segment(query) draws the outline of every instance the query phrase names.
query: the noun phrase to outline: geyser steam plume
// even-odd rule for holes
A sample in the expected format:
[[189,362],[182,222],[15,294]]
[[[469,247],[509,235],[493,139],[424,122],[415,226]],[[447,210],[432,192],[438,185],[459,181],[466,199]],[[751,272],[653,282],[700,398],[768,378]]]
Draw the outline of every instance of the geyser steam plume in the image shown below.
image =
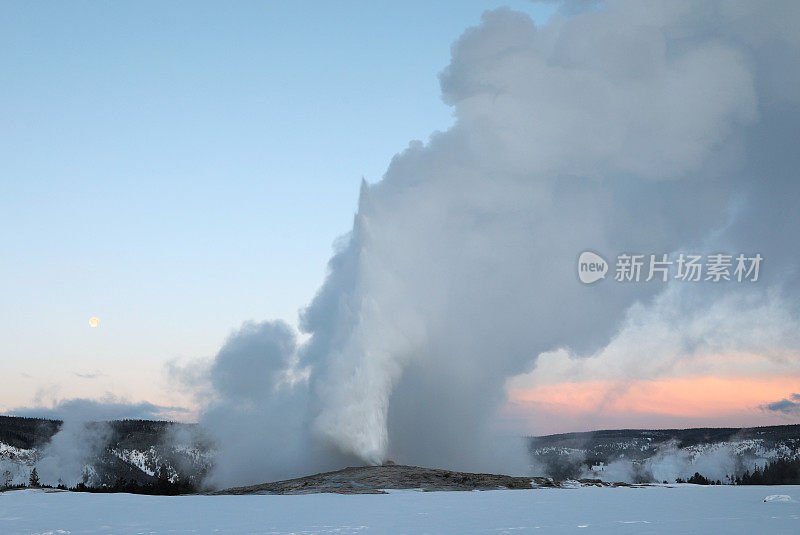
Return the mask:
[[[797,196],[797,158],[784,136],[798,131],[798,49],[797,3],[673,2],[610,1],[588,12],[571,7],[540,28],[525,14],[504,9],[488,12],[453,44],[451,62],[440,76],[443,100],[454,109],[456,123],[448,131],[434,133],[426,144],[416,141],[394,158],[381,182],[363,185],[353,228],[331,260],[327,280],[301,316],[300,328],[310,336],[302,345],[283,321],[248,324],[232,335],[207,369],[183,368],[183,376],[194,381],[205,407],[201,422],[218,436],[220,453],[210,484],[248,483],[292,475],[355,461],[378,463],[388,457],[398,462],[477,470],[524,471],[524,458],[498,446],[492,424],[508,378],[530,369],[539,353],[565,347],[580,357],[605,346],[634,302],[647,303],[664,286],[605,282],[586,288],[575,279],[575,258],[583,250],[667,253],[691,246],[694,252],[761,252],[774,268],[764,274],[756,291],[774,288],[796,314],[797,252],[797,210],[769,209]],[[682,292],[678,310],[695,307],[698,296],[711,303],[725,292],[755,292],[753,288],[701,284]]]

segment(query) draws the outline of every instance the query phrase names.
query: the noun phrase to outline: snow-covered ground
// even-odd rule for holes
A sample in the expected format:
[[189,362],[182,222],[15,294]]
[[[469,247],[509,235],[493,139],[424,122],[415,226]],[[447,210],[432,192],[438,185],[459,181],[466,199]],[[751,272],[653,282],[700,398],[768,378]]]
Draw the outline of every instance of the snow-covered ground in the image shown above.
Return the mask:
[[[394,491],[387,495],[206,496],[156,497],[119,494],[87,494],[25,490],[0,493],[0,534],[117,534],[216,533],[256,534],[321,533],[434,533],[438,534],[499,533],[622,533],[727,533],[800,534],[800,486],[765,487],[753,486],[709,486],[680,485],[675,487],[547,489],[473,492],[438,492]],[[790,501],[783,498],[763,501],[769,495],[789,495]]]

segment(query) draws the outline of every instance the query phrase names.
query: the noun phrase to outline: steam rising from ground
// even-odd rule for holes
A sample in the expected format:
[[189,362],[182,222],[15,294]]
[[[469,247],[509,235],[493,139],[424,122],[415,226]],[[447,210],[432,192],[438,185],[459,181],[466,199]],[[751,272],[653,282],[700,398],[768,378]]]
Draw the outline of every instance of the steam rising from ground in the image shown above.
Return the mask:
[[605,481],[617,482],[640,483],[664,482],[673,483],[680,479],[686,481],[695,473],[699,473],[710,480],[730,484],[747,470],[751,470],[756,466],[763,467],[765,459],[753,459],[746,464],[744,458],[737,453],[734,446],[722,445],[697,454],[680,448],[673,441],[662,446],[656,454],[640,463],[620,459],[610,463],[599,473],[587,471],[582,474],[588,477],[597,477]]
[[40,460],[35,464],[41,483],[55,486],[61,484],[72,487],[81,482],[91,485],[99,484],[91,467],[104,450],[110,439],[112,433],[109,425],[104,422],[87,422],[80,419],[67,419],[43,450]]
[[[49,406],[45,404],[33,407],[21,408],[10,411],[17,416],[61,420],[62,424],[36,458],[30,460],[35,466],[41,483],[53,486],[61,484],[72,487],[79,483],[98,485],[100,480],[94,467],[108,445],[113,433],[108,421],[120,419],[156,419],[164,414],[173,414],[182,408],[157,406],[147,402],[131,403],[108,393],[102,400],[76,399],[51,399]],[[26,467],[26,475],[17,474],[14,483],[27,483],[30,470]],[[11,462],[12,467],[19,472],[21,464]],[[175,444],[181,437],[171,437]]]
[[[766,306],[769,298],[790,323],[796,317],[798,229],[795,137],[798,124],[798,4],[787,1],[763,4],[611,1],[597,9],[556,18],[540,29],[524,14],[504,9],[488,12],[452,46],[452,60],[440,77],[444,101],[453,107],[457,122],[449,131],[435,133],[426,144],[415,141],[393,159],[381,182],[363,185],[354,225],[329,263],[329,277],[301,316],[303,344],[283,321],[248,324],[231,336],[212,363],[174,370],[193,386],[205,408],[201,421],[217,436],[221,452],[210,485],[258,482],[356,462],[397,462],[474,470],[526,471],[522,445],[498,441],[493,423],[508,378],[529,370],[539,354],[563,348],[575,357],[601,354],[623,321],[665,287],[657,284],[581,286],[574,273],[577,254],[586,249],[608,252],[761,252],[767,260],[759,285],[701,284],[656,301],[671,299],[668,315],[654,314],[667,330],[680,324],[685,313],[703,314],[706,306],[719,302],[721,318],[733,317],[742,302]],[[750,335],[746,350],[759,351],[772,346],[773,340]],[[679,355],[691,354],[691,339],[671,340]],[[797,341],[787,334],[785,350],[796,355]],[[739,329],[724,342],[739,348]]]

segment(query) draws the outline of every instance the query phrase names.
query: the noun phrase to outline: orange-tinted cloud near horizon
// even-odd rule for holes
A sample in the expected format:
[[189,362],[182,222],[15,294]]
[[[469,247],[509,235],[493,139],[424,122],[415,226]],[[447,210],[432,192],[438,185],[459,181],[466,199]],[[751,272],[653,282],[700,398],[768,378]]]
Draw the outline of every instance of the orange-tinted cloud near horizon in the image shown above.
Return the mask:
[[702,376],[626,381],[564,382],[523,389],[510,389],[506,416],[529,421],[533,432],[561,432],[583,430],[588,426],[593,428],[629,426],[659,427],[663,425],[726,425],[743,426],[788,423],[786,415],[771,414],[762,410],[761,405],[778,400],[800,391],[800,374],[785,374],[750,377],[730,377]]

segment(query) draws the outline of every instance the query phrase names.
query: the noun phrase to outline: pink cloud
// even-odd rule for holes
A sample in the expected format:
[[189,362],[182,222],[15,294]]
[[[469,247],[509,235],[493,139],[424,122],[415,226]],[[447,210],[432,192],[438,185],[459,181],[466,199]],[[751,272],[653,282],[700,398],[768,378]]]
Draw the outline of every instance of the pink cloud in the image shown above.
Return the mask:
[[800,390],[800,373],[743,377],[696,376],[650,380],[575,382],[563,382],[522,389],[510,389],[508,402],[502,415],[510,425],[523,426],[528,432],[540,434],[607,428],[642,427],[751,426],[789,423],[787,415],[770,413],[761,409],[763,404]]

